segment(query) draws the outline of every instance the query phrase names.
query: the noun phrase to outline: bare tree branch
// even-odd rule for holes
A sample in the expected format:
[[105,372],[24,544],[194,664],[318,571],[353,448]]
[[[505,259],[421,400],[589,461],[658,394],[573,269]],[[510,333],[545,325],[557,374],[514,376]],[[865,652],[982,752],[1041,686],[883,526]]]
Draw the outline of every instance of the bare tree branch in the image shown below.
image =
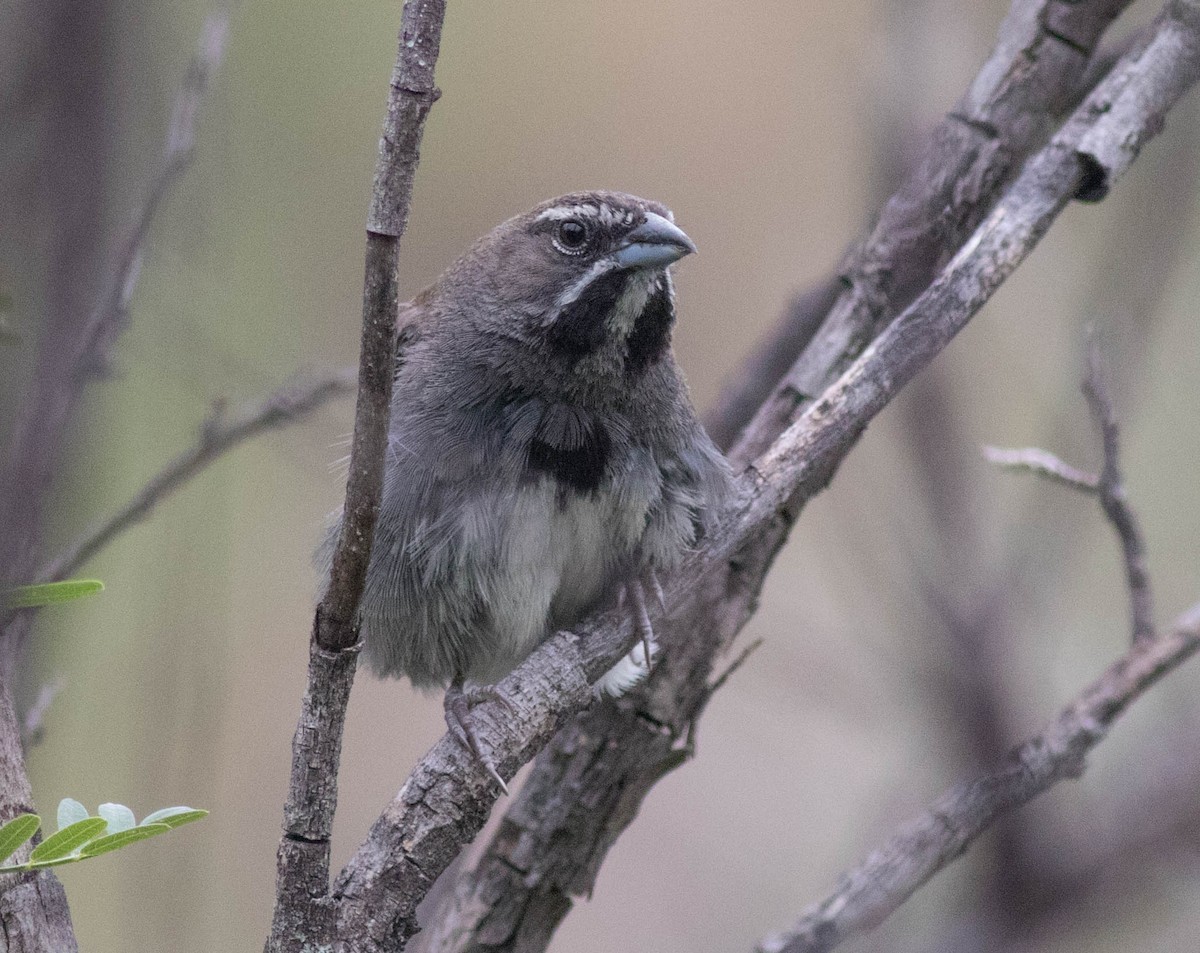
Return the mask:
[[1137,518],[1129,504],[1119,465],[1119,429],[1097,347],[1094,340],[1089,343],[1087,372],[1084,379],[1083,388],[1090,410],[1102,437],[1104,461],[1098,484],[1101,506],[1117,534],[1122,551],[1131,603],[1131,622],[1134,641],[1150,637],[1154,634],[1153,604],[1144,541]]
[[117,536],[148,515],[155,506],[217,459],[243,442],[264,432],[297,422],[332,398],[350,393],[356,384],[357,368],[291,381],[264,397],[236,408],[232,414],[227,413],[223,402],[218,402],[201,428],[197,443],[170,462],[143,486],[125,506],[88,530],[82,537],[44,567],[38,578],[43,582],[60,580],[72,574]]
[[[1168,638],[1168,652],[1154,654],[1148,663],[1137,657],[1137,647],[1153,641],[1152,629],[1134,640],[1135,648],[1061,714],[1045,732],[1012,752],[1001,769],[950,791],[922,816],[901,829],[884,848],[872,854],[860,867],[843,876],[838,892],[810,909],[793,929],[770,937],[759,946],[759,953],[826,953],[848,937],[873,928],[908,899],[927,880],[961,854],[972,841],[1002,817],[1063,779],[1081,775],[1087,751],[1102,739],[1109,724],[1148,686],[1188,658],[1200,645],[1200,603],[1177,623],[1174,642]],[[1114,486],[1120,487],[1116,418],[1103,379],[1099,354],[1091,341],[1084,387],[1089,405],[1105,436],[1105,471]],[[1044,451],[1000,452],[999,459],[1089,492],[1099,492],[1100,479],[1079,479],[1079,473]],[[1149,582],[1143,567],[1136,583],[1129,572],[1136,634],[1139,586],[1148,592]],[[1137,522],[1121,488],[1120,506],[1125,524]]]
[[29,402],[23,410],[6,458],[11,468],[0,485],[7,514],[5,535],[10,541],[0,556],[0,569],[22,572],[34,555],[31,551],[37,525],[59,460],[63,434],[88,380],[108,368],[111,347],[126,324],[128,305],[138,279],[144,243],[161,202],[191,163],[196,117],[211,76],[220,62],[228,30],[228,13],[222,10],[206,19],[199,44],[174,103],[160,169],[156,174],[121,246],[107,288],[89,316],[73,332],[70,342],[54,342],[56,374],[41,376]]
[[[1200,72],[1200,57],[1194,44],[1196,7],[1175,2],[1144,41],[1120,63],[1047,146],[1029,161],[1018,179],[926,293],[920,296],[741,478],[739,504],[703,551],[668,587],[667,604],[677,612],[705,599],[697,590],[713,583],[713,569],[760,559],[754,547],[774,545],[806,501],[822,489],[867,424],[914,374],[943,348],[1032,249],[1061,209],[1089,179],[1093,169],[1077,156],[1084,134],[1144,140],[1162,125],[1162,116]],[[631,774],[616,784],[603,764],[599,772],[621,796],[600,800],[601,833],[587,827],[590,846],[583,855],[550,851],[551,832],[573,843],[580,833],[558,823],[568,815],[547,786],[555,759],[571,758],[558,744],[539,765],[507,819],[520,828],[502,830],[475,878],[443,921],[449,925],[446,949],[473,949],[476,941],[502,947],[519,935],[524,948],[541,948],[569,902],[568,895],[584,883],[653,780],[647,768],[670,759],[671,736],[651,731],[635,765],[623,764]],[[432,883],[480,828],[494,794],[454,741],[446,736],[425,757],[339,877],[334,895],[355,920],[371,929],[365,951],[401,942],[415,930],[415,907]],[[577,710],[585,696],[579,692],[627,651],[637,636],[625,621],[603,616],[587,620],[574,635],[559,635],[548,641],[502,684],[503,693],[518,699],[513,715],[499,713],[492,702],[476,709],[484,726],[480,735],[503,775],[509,778],[560,717]],[[1132,126],[1127,112],[1116,122],[1108,106],[1135,84],[1147,107]],[[667,681],[656,676],[651,691],[679,690],[695,670]],[[537,825],[529,791],[542,796],[544,826]],[[750,603],[726,589],[726,601],[741,614]],[[505,882],[486,881],[489,873],[508,867]],[[1147,79],[1149,61],[1171,64]],[[530,683],[548,687],[534,698],[525,698]],[[598,757],[590,747],[579,756]]]
[[1093,340],[1089,342],[1087,368],[1083,388],[1091,414],[1102,437],[1104,462],[1100,475],[1096,476],[1074,468],[1049,452],[1036,448],[1014,450],[986,447],[984,453],[989,461],[1010,469],[1023,470],[1098,496],[1106,516],[1113,527],[1121,547],[1131,607],[1131,625],[1134,641],[1154,635],[1152,598],[1144,540],[1137,517],[1129,503],[1119,464],[1119,428],[1109,393],[1099,352]]
[[[367,221],[362,336],[357,404],[344,511],[327,590],[318,607],[312,628],[308,683],[293,744],[291,776],[277,865],[276,904],[266,948],[268,952],[311,950],[334,942],[337,925],[329,895],[329,843],[337,795],[337,782],[343,726],[358,653],[358,613],[381,496],[393,378],[396,362],[398,302],[397,267],[400,241],[406,226],[425,121],[439,94],[434,82],[446,0],[406,0]],[[359,948],[355,937],[346,948]]]
[[1110,725],[1145,691],[1200,649],[1200,604],[1196,604],[1179,619],[1169,636],[1140,640],[1075,699],[1042,732],[1014,750],[998,771],[949,789],[929,810],[900,829],[887,844],[870,854],[863,864],[843,875],[837,891],[808,910],[792,928],[764,939],[758,946],[759,953],[827,953],[844,940],[876,927],[932,876],[960,855],[1001,813],[1019,807],[1062,780],[1079,777],[1085,768],[1087,753],[1104,738]]
[[1040,145],[1089,88],[1081,84],[1095,47],[1104,30],[1128,4],[1128,0],[1092,0],[1073,4],[1059,0],[1015,0],[1000,30],[999,42],[967,92],[932,133],[927,149],[907,181],[886,205],[872,234],[846,270],[846,285],[817,336],[765,402],[732,453],[737,460],[751,461],[790,422],[795,420],[862,350],[883,325],[916,298],[989,209],[991,201],[1018,172],[1023,158]]
[[[853,359],[886,321],[900,312],[933,278],[938,268],[986,212],[989,200],[1017,173],[1022,159],[1042,143],[1053,126],[1139,39],[1127,36],[1109,49],[1095,52],[1095,45],[1109,24],[1129,5],[1129,0],[1016,0],[1000,31],[1000,41],[968,91],[931,136],[928,147],[890,202],[863,246],[849,254],[838,273],[793,299],[776,325],[735,372],[704,419],[707,428],[720,448],[728,450],[754,416],[761,421],[773,405],[776,423],[743,440],[735,455],[746,460],[757,454]],[[797,388],[804,380],[811,382],[807,392]]]
[[1005,448],[985,446],[982,451],[985,459],[1001,468],[1028,472],[1086,493],[1095,494],[1099,492],[1100,477],[1072,466],[1048,451],[1038,448]]
[[88,376],[106,373],[112,359],[109,350],[126,323],[130,301],[138,281],[145,244],[152,223],[162,202],[183,173],[190,167],[193,158],[196,119],[211,77],[223,57],[229,26],[229,12],[223,9],[205,19],[196,54],[190,62],[181,88],[174,102],[160,168],[121,247],[113,276],[106,293],[85,326],[76,351],[71,357],[74,373],[82,383]]
[[[1046,574],[1024,581],[1012,567],[1011,555],[997,566],[989,564],[977,484],[963,424],[963,404],[943,366],[935,363],[909,389],[904,407],[918,487],[923,496],[934,538],[921,531],[922,541],[933,546],[934,558],[906,561],[909,577],[892,580],[894,589],[922,592],[930,617],[914,622],[932,641],[925,651],[925,665],[917,665],[915,686],[926,691],[937,713],[932,720],[940,737],[930,739],[929,750],[947,753],[945,768],[951,776],[976,776],[998,765],[1019,737],[1012,728],[1018,717],[1012,683],[1020,668],[1013,656],[1013,611],[1026,606],[1031,582],[1048,582]],[[1018,814],[999,818],[968,880],[981,918],[998,923],[993,935],[1001,935],[1025,900],[1027,826]],[[1019,530],[1007,536],[1022,544]]]

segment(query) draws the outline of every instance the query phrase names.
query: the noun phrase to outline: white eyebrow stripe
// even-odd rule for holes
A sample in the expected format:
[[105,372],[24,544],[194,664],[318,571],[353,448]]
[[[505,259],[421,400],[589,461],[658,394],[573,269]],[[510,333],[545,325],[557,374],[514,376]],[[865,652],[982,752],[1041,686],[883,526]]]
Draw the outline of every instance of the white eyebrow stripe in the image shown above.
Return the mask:
[[597,204],[589,203],[552,207],[539,214],[534,223],[561,221],[576,217],[594,220],[607,228],[626,227],[633,223],[636,213],[631,210],[612,206],[606,203]]
[[598,218],[601,214],[600,209],[592,204],[580,204],[582,205],[555,206],[539,214],[534,222],[539,223],[549,221],[561,221],[575,217]]

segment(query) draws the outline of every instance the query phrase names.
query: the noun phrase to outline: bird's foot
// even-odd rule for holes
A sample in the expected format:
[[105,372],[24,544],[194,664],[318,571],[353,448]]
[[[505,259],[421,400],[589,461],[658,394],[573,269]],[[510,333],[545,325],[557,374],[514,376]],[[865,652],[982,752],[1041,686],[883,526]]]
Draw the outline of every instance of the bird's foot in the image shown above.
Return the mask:
[[491,779],[495,781],[505,795],[509,794],[508,788],[488,754],[483,750],[472,719],[471,708],[489,701],[497,701],[511,711],[515,711],[513,703],[506,695],[494,686],[480,686],[464,689],[463,680],[459,678],[454,680],[447,689],[444,698],[444,713],[448,728],[457,739],[476,759]]
[[654,594],[660,610],[666,612],[665,597],[656,573],[650,569],[644,580],[636,577],[625,583],[622,593],[621,603],[628,601],[636,631],[640,635],[645,666],[650,670],[657,645],[655,641],[653,627],[647,608],[647,584]]
[[633,649],[598,681],[594,687],[597,694],[620,696],[649,676],[658,649],[647,606],[647,589],[654,594],[660,608],[665,612],[665,600],[656,574],[651,571],[641,578],[635,577],[625,582],[618,594],[618,608],[629,612],[640,641]]

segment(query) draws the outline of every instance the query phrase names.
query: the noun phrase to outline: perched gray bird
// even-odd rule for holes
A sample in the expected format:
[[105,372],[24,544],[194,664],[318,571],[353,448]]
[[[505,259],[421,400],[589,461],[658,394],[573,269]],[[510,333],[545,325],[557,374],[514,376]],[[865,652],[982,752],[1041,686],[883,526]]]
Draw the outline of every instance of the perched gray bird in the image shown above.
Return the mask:
[[[696,418],[669,344],[675,312],[669,265],[696,249],[663,205],[618,192],[596,191],[564,195],[502,224],[478,241],[431,286],[401,308],[400,333],[405,352],[395,383],[385,484],[362,605],[364,658],[380,676],[407,676],[416,687],[446,687],[446,722],[503,788],[503,782],[479,746],[470,722],[470,705],[497,694],[491,687],[554,631],[568,629],[602,601],[621,595],[645,638],[640,657],[613,670],[600,687],[619,690],[642,660],[650,666],[650,628],[644,593],[704,535],[730,483],[729,467]],[[328,560],[337,527],[324,548]]]

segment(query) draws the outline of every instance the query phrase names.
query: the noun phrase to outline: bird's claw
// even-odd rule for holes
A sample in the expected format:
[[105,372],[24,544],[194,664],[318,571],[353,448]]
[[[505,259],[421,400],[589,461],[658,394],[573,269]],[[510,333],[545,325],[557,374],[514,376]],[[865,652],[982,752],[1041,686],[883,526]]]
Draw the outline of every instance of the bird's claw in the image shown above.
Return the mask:
[[[636,578],[626,583],[623,591],[627,596],[632,609],[634,627],[641,639],[647,673],[652,666],[654,644],[654,632],[647,608],[645,588],[641,580]],[[661,590],[655,577],[651,574],[651,580],[657,592],[661,597]]]
[[483,749],[473,723],[471,709],[477,705],[490,701],[499,702],[511,711],[515,711],[513,703],[506,695],[494,686],[481,686],[465,689],[461,679],[456,679],[446,690],[444,701],[445,720],[450,731],[456,738],[475,758],[487,774],[498,786],[505,795],[509,794],[507,784],[500,775],[490,757]]

